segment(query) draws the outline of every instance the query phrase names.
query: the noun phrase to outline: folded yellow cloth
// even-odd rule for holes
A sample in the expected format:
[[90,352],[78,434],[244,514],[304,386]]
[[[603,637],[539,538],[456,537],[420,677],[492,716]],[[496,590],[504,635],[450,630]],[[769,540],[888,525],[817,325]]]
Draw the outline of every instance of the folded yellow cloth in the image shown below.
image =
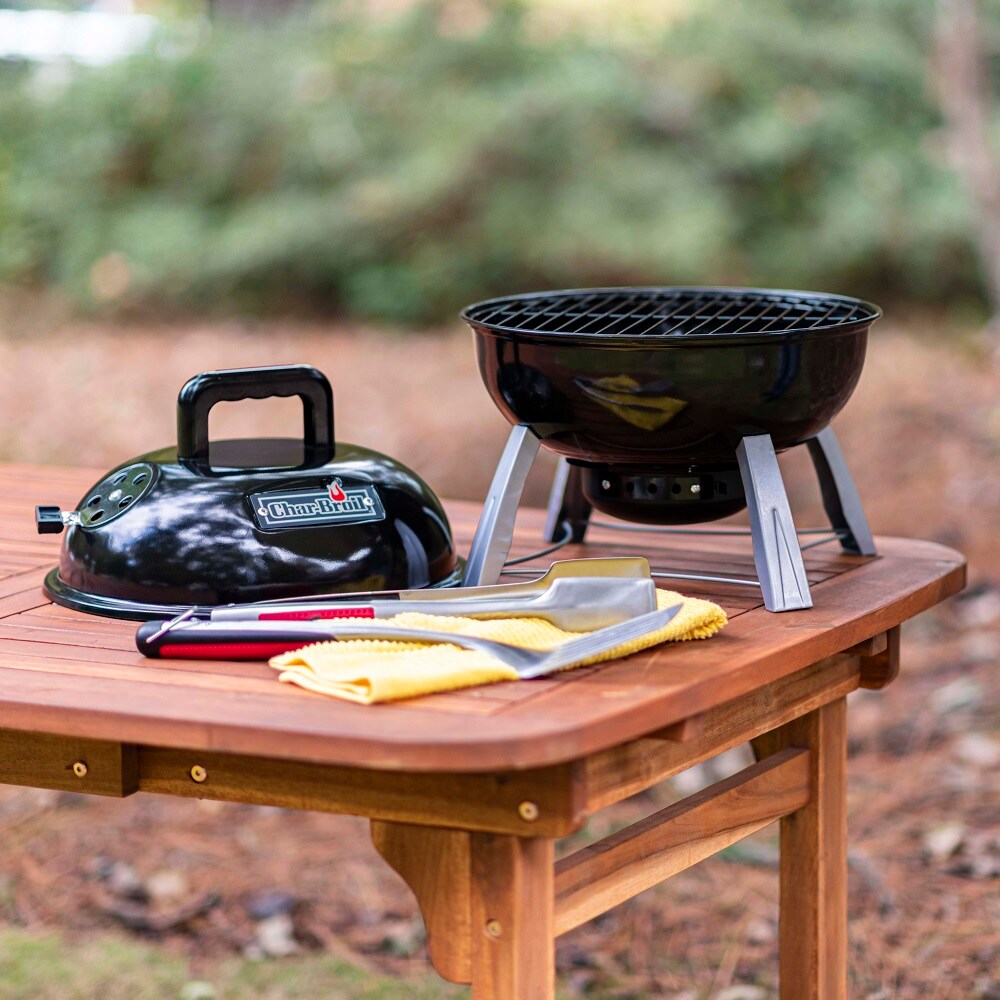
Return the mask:
[[[270,665],[281,672],[278,679],[324,694],[366,705],[519,678],[515,670],[485,653],[442,643],[424,643],[381,640],[350,640],[317,643],[270,659]],[[579,635],[537,618],[480,620],[408,612],[389,618],[390,624],[477,636],[539,650],[551,649]],[[726,625],[725,611],[709,601],[683,597],[676,592],[657,590],[658,607],[664,609],[682,602],[682,607],[666,627],[582,662],[576,666],[623,657],[663,642],[707,638]]]

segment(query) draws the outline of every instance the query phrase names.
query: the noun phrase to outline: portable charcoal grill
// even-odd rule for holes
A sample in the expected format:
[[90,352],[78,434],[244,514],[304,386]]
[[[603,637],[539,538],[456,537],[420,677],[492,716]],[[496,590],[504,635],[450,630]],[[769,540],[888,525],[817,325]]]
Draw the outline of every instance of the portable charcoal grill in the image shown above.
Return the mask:
[[725,580],[761,587],[766,608],[778,612],[812,605],[799,542],[775,454],[807,443],[832,527],[821,532],[855,555],[874,555],[872,534],[830,422],[847,402],[861,374],[870,326],[881,314],[879,307],[850,297],[802,292],[727,288],[605,288],[507,296],[468,306],[462,315],[474,332],[480,371],[491,396],[513,428],[491,486],[467,564],[465,584],[493,583],[505,565],[525,478],[541,445],[563,457],[550,494],[546,538],[554,547],[584,540],[593,509],[618,519],[601,525],[629,530],[697,531],[674,527],[714,520],[748,508],[757,580]]

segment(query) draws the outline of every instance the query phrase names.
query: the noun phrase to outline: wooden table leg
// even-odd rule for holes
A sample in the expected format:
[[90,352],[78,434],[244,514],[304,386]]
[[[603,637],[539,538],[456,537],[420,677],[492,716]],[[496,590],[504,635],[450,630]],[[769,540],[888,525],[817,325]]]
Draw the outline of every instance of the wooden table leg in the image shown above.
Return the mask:
[[508,835],[472,834],[471,868],[472,1000],[553,1000],[555,972],[554,945],[554,841],[546,839],[525,839]]
[[781,864],[780,873],[780,993],[782,1000],[846,1000],[847,937],[846,723],[846,699],[840,698],[754,741],[757,751],[766,755],[790,745],[809,748],[812,792],[809,804],[781,820],[780,841]]

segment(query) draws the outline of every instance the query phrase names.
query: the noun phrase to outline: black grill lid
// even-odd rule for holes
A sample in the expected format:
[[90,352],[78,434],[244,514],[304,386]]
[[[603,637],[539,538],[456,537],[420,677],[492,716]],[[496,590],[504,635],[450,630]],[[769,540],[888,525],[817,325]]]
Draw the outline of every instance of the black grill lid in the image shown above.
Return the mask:
[[878,306],[850,297],[815,293],[759,289],[679,287],[634,288],[624,287],[557,291],[495,298],[467,307],[461,318],[495,332],[596,341],[682,340],[686,343],[718,343],[721,339],[763,337],[770,340],[846,332],[871,323],[882,314]]
[[[308,365],[206,372],[188,381],[178,396],[178,446],[147,453],[112,470],[86,493],[75,511],[43,506],[37,513],[40,532],[66,531],[58,568],[46,576],[45,591],[59,604],[92,613],[139,620],[175,615],[194,606],[202,608],[228,603],[323,594],[455,585],[461,572],[445,511],[426,483],[405,466],[385,455],[334,439],[332,388],[324,375]],[[209,415],[215,403],[272,397],[299,397],[303,405],[303,438],[209,441]]]

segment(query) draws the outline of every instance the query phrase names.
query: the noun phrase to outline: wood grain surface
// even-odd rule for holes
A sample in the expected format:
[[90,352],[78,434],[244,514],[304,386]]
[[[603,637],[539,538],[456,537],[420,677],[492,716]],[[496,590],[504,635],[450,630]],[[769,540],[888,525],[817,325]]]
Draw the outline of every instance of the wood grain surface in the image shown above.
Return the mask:
[[[780,680],[888,630],[962,588],[965,562],[957,552],[933,543],[881,538],[878,558],[844,556],[834,545],[809,549],[804,555],[816,607],[788,614],[766,613],[755,590],[728,585],[677,583],[684,592],[717,600],[732,618],[727,630],[709,641],[668,645],[612,663],[534,682],[512,682],[373,707],[342,703],[278,683],[267,664],[146,660],[133,649],[134,624],[81,614],[49,604],[40,590],[44,574],[57,560],[60,537],[35,535],[33,506],[52,502],[72,509],[101,471],[0,466],[0,728],[157,746],[403,771],[477,772],[536,768],[577,759],[662,730]],[[748,538],[629,535],[596,528],[586,544],[562,550],[560,557],[621,553],[646,555],[657,568],[744,576],[755,575]],[[523,510],[519,518],[514,555],[541,547],[542,511]],[[447,503],[460,551],[467,550],[479,510],[473,503]]]

